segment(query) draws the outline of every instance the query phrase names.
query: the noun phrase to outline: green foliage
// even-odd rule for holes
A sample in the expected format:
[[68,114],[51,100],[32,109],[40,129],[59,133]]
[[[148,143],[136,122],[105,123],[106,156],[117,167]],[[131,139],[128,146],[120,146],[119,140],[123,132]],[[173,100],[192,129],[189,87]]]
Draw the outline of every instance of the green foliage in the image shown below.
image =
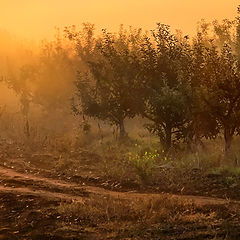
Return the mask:
[[[159,159],[160,155],[156,149],[154,152],[146,152],[148,151],[142,152],[141,149],[136,153],[131,153],[131,151],[128,155],[128,159],[129,161],[133,166],[141,180],[145,182],[149,181],[154,175],[155,169],[156,171],[157,160]],[[136,144],[136,147],[139,148],[140,146]]]
[[202,138],[214,138],[223,131],[226,144],[225,149],[226,153],[230,149],[232,138],[238,132],[239,126],[239,83],[238,40],[239,36],[234,37],[232,32],[234,27],[238,28],[239,22],[225,20],[221,22],[215,21],[211,24],[202,21],[199,26],[197,35],[191,42],[188,36],[184,36],[180,33],[172,34],[168,25],[158,24],[156,29],[149,34],[142,34],[141,30],[131,29],[127,32],[122,26],[118,34],[113,34],[103,30],[101,37],[94,38],[93,26],[86,24],[82,34],[68,30],[68,36],[76,42],[77,53],[87,65],[88,71],[81,70],[76,84],[78,92],[76,96],[76,103],[72,106],[76,114],[83,114],[109,122],[119,127],[121,135],[125,135],[124,120],[139,115],[151,121],[145,125],[149,132],[158,136],[163,147],[167,151],[173,146],[180,142],[194,142],[199,145]]
[[[161,146],[166,152],[183,143],[200,145],[203,138],[212,139],[223,133],[225,144],[225,153],[229,152],[234,136],[240,133],[240,43],[240,20],[239,12],[235,21],[226,20],[209,23],[201,20],[196,36],[191,39],[180,32],[173,34],[168,25],[158,23],[156,29],[145,33],[140,29],[120,27],[119,33],[111,33],[104,29],[99,36],[95,36],[95,26],[91,24],[83,24],[82,29],[78,32],[75,26],[65,28],[64,33],[67,38],[63,38],[58,30],[54,41],[46,41],[42,44],[39,55],[32,62],[21,67],[18,76],[7,78],[6,82],[10,88],[14,90],[19,97],[22,112],[25,119],[25,131],[28,136],[31,126],[28,120],[28,116],[31,104],[39,104],[44,113],[50,113],[59,111],[61,115],[69,110],[69,99],[73,98],[72,109],[75,114],[101,120],[111,124],[117,126],[121,137],[126,137],[125,123],[127,119],[139,116],[144,118],[146,129],[159,138]],[[89,133],[91,127],[85,120],[81,125],[83,132]]]
[[[120,127],[120,132],[122,136],[125,134],[124,123],[124,118],[131,118],[135,116],[138,110],[137,97],[135,89],[135,82],[139,67],[137,60],[136,50],[137,42],[141,35],[140,30],[135,32],[128,32],[121,28],[118,36],[111,34],[104,30],[100,41],[97,42],[95,48],[88,54],[96,56],[88,61],[87,64],[89,69],[88,73],[80,73],[76,85],[78,91],[77,98],[80,102],[79,107],[74,107],[77,114],[80,107],[82,113],[94,118],[100,119],[111,123]],[[81,56],[81,52],[77,54]]]
[[226,44],[222,47],[221,52],[219,52],[216,45],[211,41],[211,48],[206,49],[205,56],[205,64],[202,71],[204,76],[202,84],[202,96],[206,109],[209,113],[216,121],[218,125],[216,126],[223,130],[225,141],[225,152],[228,152],[230,148],[233,136],[236,133],[240,126],[239,118],[240,116],[240,105],[238,104],[240,100],[240,87],[239,64],[238,59],[230,45]]
[[189,44],[187,39],[178,40],[170,31],[169,26],[163,24],[159,24],[156,30],[152,32],[152,42],[148,37],[141,46],[142,48],[142,66],[141,77],[145,90],[144,100],[145,106],[144,110],[141,112],[142,116],[147,118],[152,122],[146,126],[149,131],[159,136],[161,143],[167,151],[171,146],[173,141],[178,140],[181,136],[189,121],[189,101],[188,94],[186,94],[187,86],[187,82],[182,76],[186,63],[189,62],[189,56],[188,52]]

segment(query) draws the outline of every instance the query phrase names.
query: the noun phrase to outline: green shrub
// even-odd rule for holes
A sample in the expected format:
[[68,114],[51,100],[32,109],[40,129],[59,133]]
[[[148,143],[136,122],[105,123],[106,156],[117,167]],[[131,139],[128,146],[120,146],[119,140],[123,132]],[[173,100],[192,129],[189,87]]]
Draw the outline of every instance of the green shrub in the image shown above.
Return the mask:
[[137,174],[140,178],[141,180],[145,182],[150,180],[154,175],[157,163],[157,159],[161,156],[160,155],[157,150],[150,152],[145,151],[144,154],[141,150],[137,153],[134,153],[136,154],[130,152],[128,155],[128,159],[129,161],[133,166]]

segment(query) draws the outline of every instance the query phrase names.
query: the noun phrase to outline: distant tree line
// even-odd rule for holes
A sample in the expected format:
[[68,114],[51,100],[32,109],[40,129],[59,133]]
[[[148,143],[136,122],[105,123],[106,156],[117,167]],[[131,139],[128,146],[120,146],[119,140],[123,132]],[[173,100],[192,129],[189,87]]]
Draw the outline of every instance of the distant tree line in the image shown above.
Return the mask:
[[[52,114],[58,109],[65,109],[71,97],[73,97],[72,108],[75,114],[102,120],[119,127],[120,138],[126,135],[124,123],[126,119],[140,116],[149,120],[145,126],[149,132],[157,135],[166,152],[175,144],[182,142],[200,144],[203,138],[215,139],[219,134],[223,134],[225,142],[225,152],[229,153],[234,136],[240,133],[240,10],[234,21],[225,20],[221,22],[215,21],[211,24],[203,21],[199,24],[196,36],[192,37],[185,36],[179,31],[172,33],[169,26],[158,23],[156,29],[145,33],[142,29],[125,29],[122,25],[117,33],[111,33],[104,29],[100,35],[95,35],[93,24],[83,24],[83,28],[78,31],[75,26],[65,28],[63,38],[59,31],[54,41],[43,43],[37,58],[21,68],[18,75],[11,75],[6,81],[9,87],[13,89],[20,98],[22,113],[26,120],[26,136],[30,135],[28,116],[31,103],[39,104],[47,112]],[[72,84],[75,78],[76,95]]]
[[73,108],[75,113],[80,114],[110,122],[112,124],[119,126],[121,137],[125,136],[124,119],[142,116],[150,121],[145,127],[151,132],[158,136],[163,147],[167,150],[175,143],[180,141],[200,143],[202,138],[215,138],[218,134],[223,133],[225,141],[225,153],[229,152],[234,135],[238,134],[240,129],[240,20],[238,16],[235,21],[224,20],[220,24],[217,20],[210,24],[202,21],[198,29],[197,35],[191,39],[180,32],[172,34],[168,25],[158,24],[155,30],[145,33],[140,29],[132,29],[126,30],[122,26],[117,34],[109,33],[104,29],[101,36],[95,38],[93,25],[85,24],[83,32],[79,32],[74,28],[66,28],[65,33],[75,44],[76,53],[85,63],[88,70],[80,71],[76,82],[77,92]]

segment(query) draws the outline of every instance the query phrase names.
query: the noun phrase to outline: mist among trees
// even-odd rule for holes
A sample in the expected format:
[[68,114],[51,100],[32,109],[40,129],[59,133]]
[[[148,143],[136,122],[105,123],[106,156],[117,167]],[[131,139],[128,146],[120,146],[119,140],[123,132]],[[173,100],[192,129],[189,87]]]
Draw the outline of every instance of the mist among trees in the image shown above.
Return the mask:
[[229,152],[233,138],[239,131],[240,92],[239,69],[239,16],[234,21],[226,20],[219,22],[207,23],[203,20],[199,23],[196,35],[192,37],[186,36],[180,31],[174,33],[169,26],[161,23],[157,24],[155,29],[145,32],[141,29],[126,28],[122,25],[117,33],[111,33],[104,29],[101,34],[96,34],[92,24],[84,24],[80,30],[73,26],[65,28],[63,32],[58,30],[54,41],[43,41],[38,51],[25,50],[25,58],[26,64],[16,66],[16,60],[5,62],[5,68],[2,72],[2,83],[14,91],[19,100],[20,110],[25,120],[25,132],[27,137],[31,135],[29,119],[30,107],[40,107],[42,112],[52,116],[59,110],[59,122],[64,120],[65,112],[69,115],[71,110],[86,122],[90,118],[96,119],[118,127],[120,139],[126,137],[125,123],[128,119],[138,117],[146,119],[146,123],[142,127],[158,137],[162,147],[167,151],[171,148],[183,143],[187,144],[191,143],[200,144],[204,138],[213,139],[220,135],[224,135],[225,147],[225,153]]
[[240,239],[240,162],[239,136],[240,132],[240,6],[236,18],[210,22],[200,20],[192,37],[163,23],[157,23],[154,29],[145,30],[121,25],[116,33],[104,29],[99,33],[91,22],[78,26],[68,26],[63,29],[56,28],[54,38],[36,43],[18,40],[8,33],[0,30],[0,239],[166,239]]

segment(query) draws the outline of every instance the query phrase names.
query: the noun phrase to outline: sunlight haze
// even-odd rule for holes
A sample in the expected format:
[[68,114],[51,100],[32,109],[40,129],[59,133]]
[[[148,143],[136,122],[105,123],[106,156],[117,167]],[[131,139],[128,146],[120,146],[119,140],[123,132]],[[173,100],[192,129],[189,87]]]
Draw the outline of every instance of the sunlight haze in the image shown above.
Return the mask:
[[33,1],[31,0],[12,0],[6,1],[0,0],[0,29],[4,29],[13,34],[20,37],[34,39],[40,39],[52,36],[54,27],[62,27],[70,25],[79,25],[83,22],[95,23],[98,28],[106,28],[113,31],[117,30],[120,24],[129,25],[136,27],[141,27],[145,29],[150,29],[154,28],[156,22],[160,22],[168,24],[174,29],[180,29],[187,34],[191,34],[195,31],[197,22],[203,18],[209,21],[214,19],[235,18],[238,0],[221,0],[215,1],[203,0],[199,1],[189,0],[167,0],[169,1],[159,0],[92,0],[87,1],[79,0],[40,0]]
[[151,240],[162,239],[215,240],[240,239],[240,0],[0,0],[0,240],[46,240],[56,239],[64,240],[125,239]]

